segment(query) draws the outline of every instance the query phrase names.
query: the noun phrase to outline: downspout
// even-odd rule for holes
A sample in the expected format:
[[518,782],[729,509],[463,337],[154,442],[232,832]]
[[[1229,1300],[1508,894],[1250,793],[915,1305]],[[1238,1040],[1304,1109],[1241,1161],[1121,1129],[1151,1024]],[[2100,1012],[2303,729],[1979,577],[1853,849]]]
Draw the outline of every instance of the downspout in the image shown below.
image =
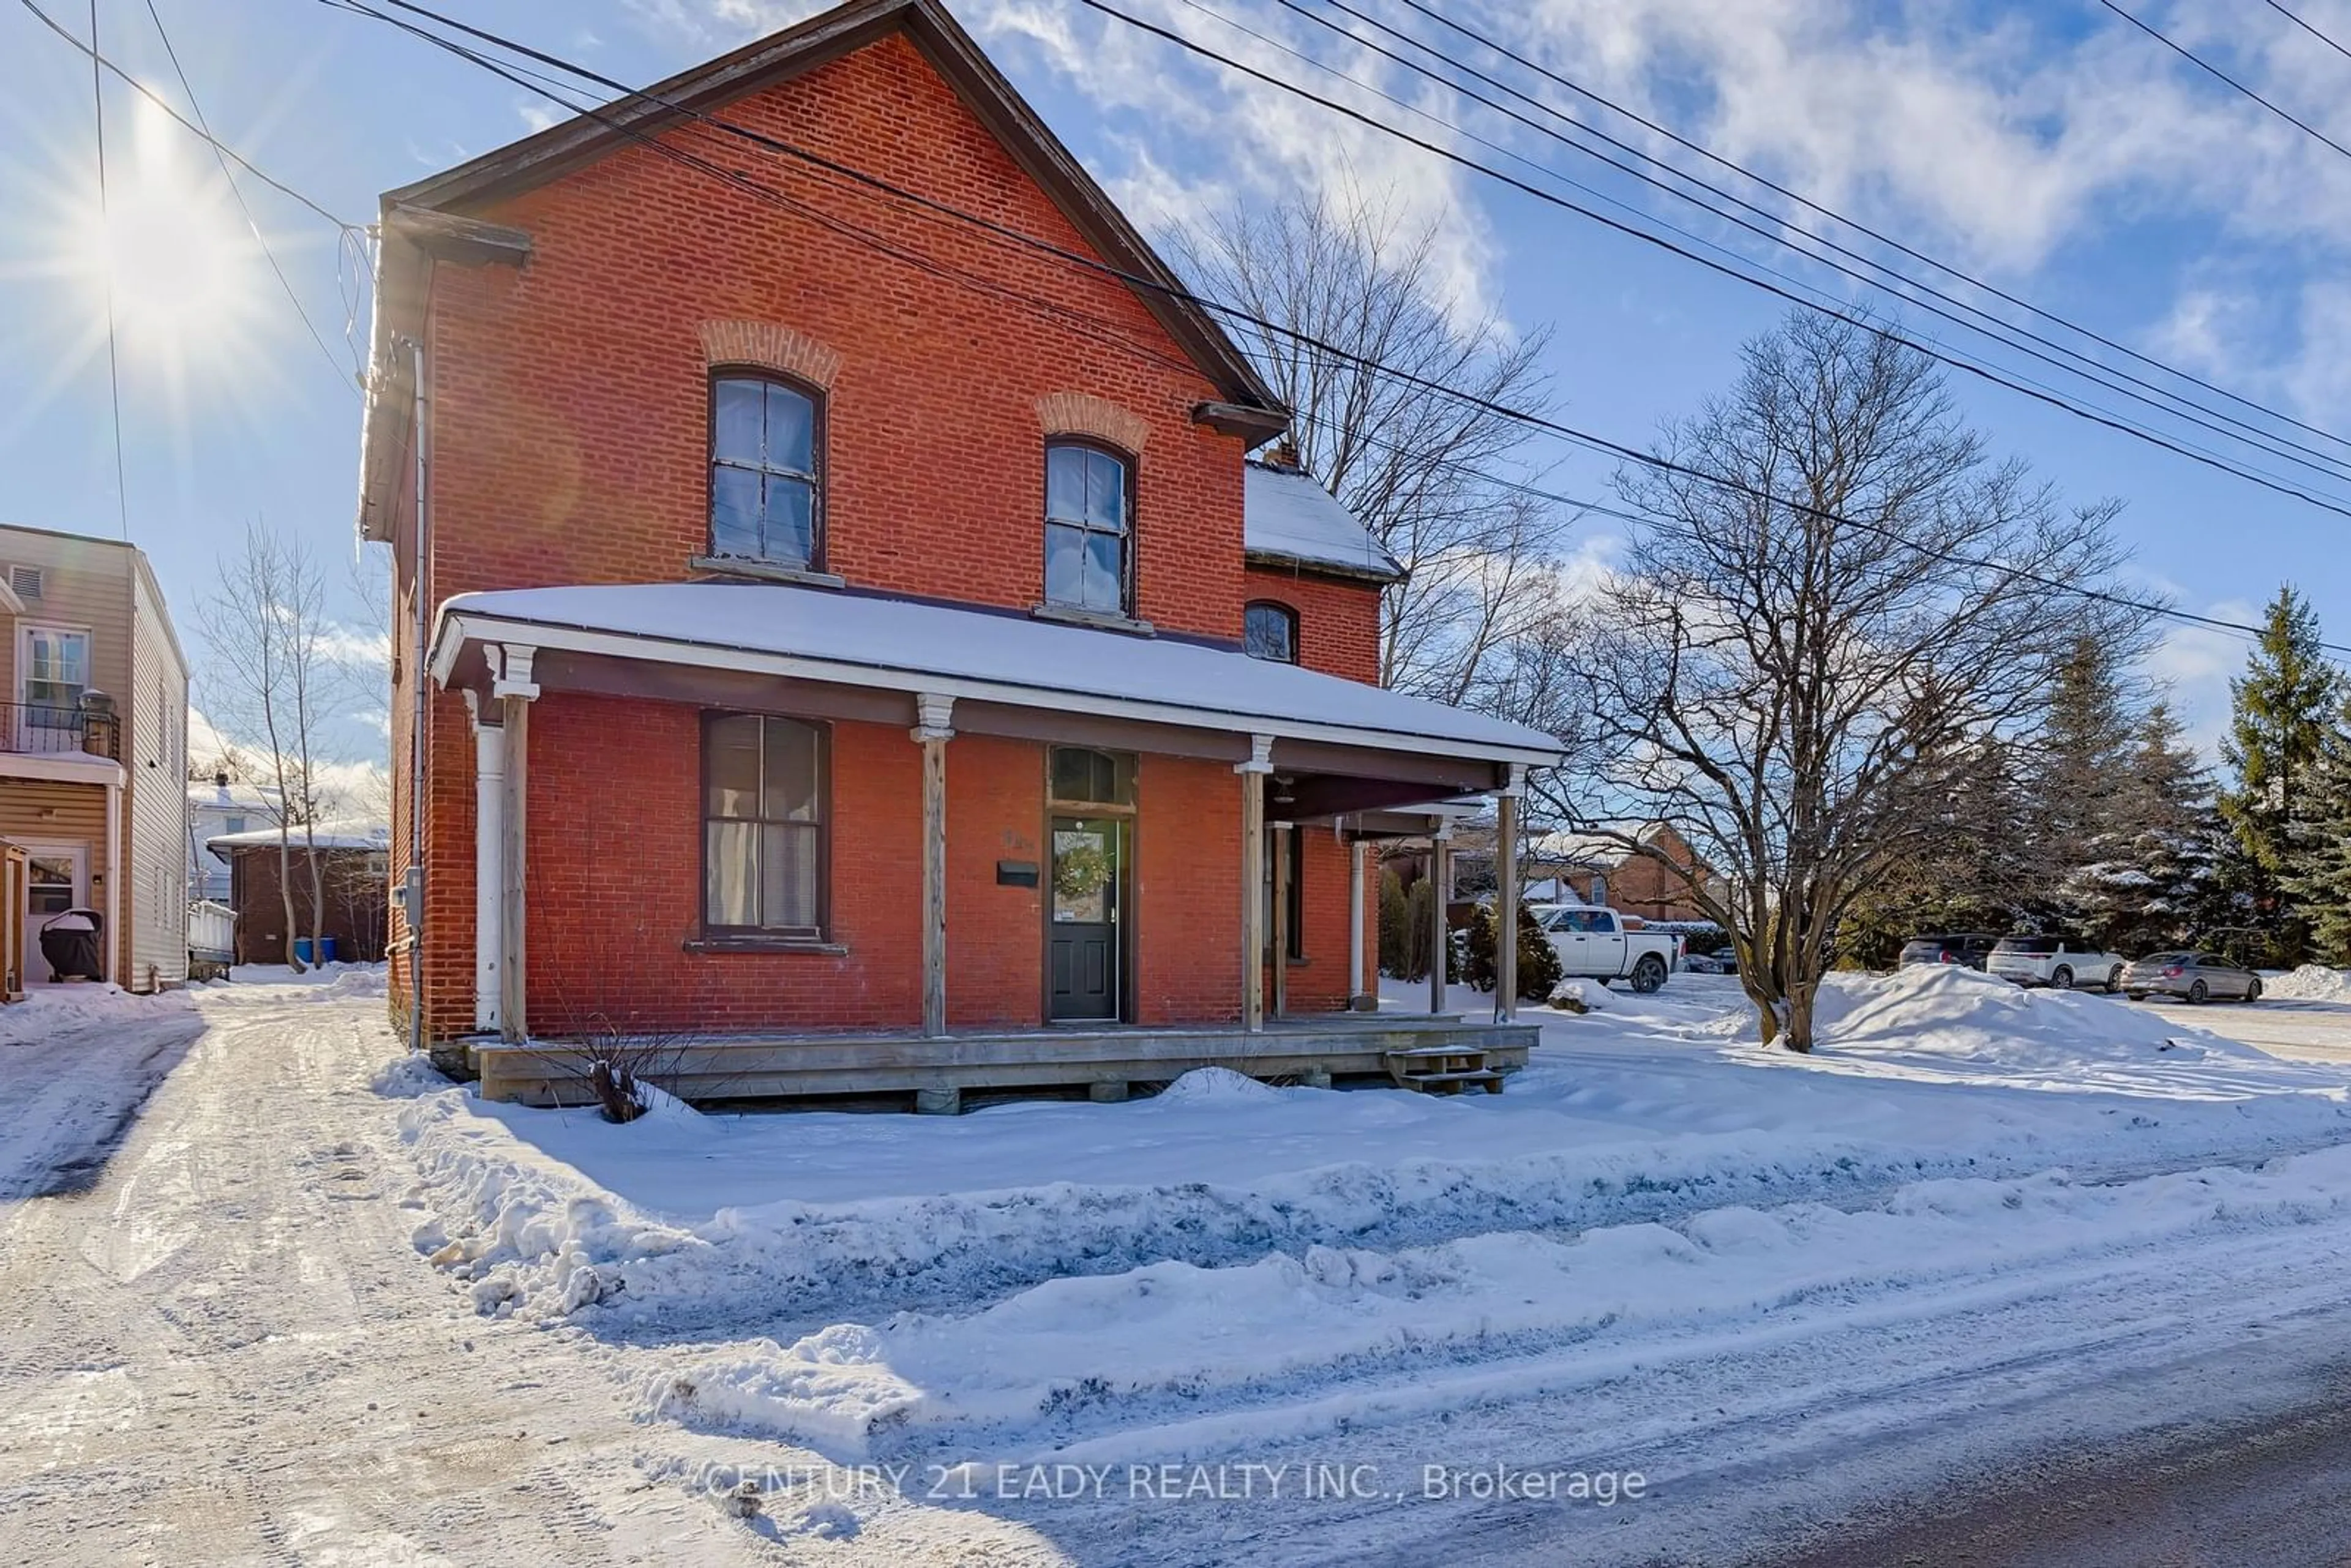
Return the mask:
[[108,782],[106,790],[107,902],[105,923],[105,968],[110,980],[130,990],[120,967],[120,927],[124,896],[123,884],[129,856],[123,853],[121,805],[124,779],[119,775]]
[[413,407],[412,433],[415,517],[413,551],[415,623],[410,677],[413,690],[411,770],[411,864],[409,870],[409,951],[412,982],[411,1049],[424,1051],[423,922],[425,879],[423,852],[426,719],[426,639],[429,634],[428,557],[429,399],[425,350],[421,339],[407,338],[412,361]]

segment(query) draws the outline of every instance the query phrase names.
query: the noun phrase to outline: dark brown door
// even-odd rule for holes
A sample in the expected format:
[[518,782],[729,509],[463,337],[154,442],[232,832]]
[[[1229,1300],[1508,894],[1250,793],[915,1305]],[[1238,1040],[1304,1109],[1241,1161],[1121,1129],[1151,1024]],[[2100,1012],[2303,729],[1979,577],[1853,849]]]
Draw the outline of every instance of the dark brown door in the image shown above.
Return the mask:
[[1122,1014],[1121,894],[1123,885],[1122,822],[1115,818],[1054,818],[1051,826],[1052,855],[1047,936],[1051,1019],[1114,1019]]

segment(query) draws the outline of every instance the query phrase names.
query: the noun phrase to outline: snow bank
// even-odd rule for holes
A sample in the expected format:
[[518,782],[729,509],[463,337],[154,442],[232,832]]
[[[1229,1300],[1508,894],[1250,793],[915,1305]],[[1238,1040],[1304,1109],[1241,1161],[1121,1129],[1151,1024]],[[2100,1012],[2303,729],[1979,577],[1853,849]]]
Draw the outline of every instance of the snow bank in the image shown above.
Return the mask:
[[[1296,1405],[1301,1382],[1353,1380],[1381,1368],[1577,1347],[1573,1380],[1596,1380],[1619,1367],[1613,1347],[1635,1346],[1667,1328],[1755,1323],[1796,1301],[1824,1299],[1865,1312],[1865,1295],[2115,1253],[2208,1230],[2303,1225],[2351,1212],[2351,1148],[2251,1170],[2209,1170],[2113,1186],[2079,1186],[2055,1172],[2019,1181],[1937,1180],[1904,1186],[1882,1205],[1853,1213],[1816,1205],[1711,1209],[1677,1225],[1639,1224],[1594,1229],[1575,1237],[1507,1231],[1394,1254],[1327,1246],[1221,1270],[1165,1261],[1108,1278],[1052,1280],[969,1314],[898,1313],[875,1325],[838,1323],[784,1345],[767,1340],[654,1379],[643,1391],[643,1414],[788,1437],[845,1462],[891,1449],[1027,1437],[1061,1460],[1089,1458],[1087,1444],[1061,1440],[1092,1411],[1115,1408],[1122,1427],[1160,1406],[1172,1416],[1275,1385]],[[1297,1437],[1351,1418],[1343,1398],[1314,1413],[1244,1411],[1249,1441]],[[1171,1423],[1182,1448],[1231,1448],[1239,1434],[1199,1416]]]
[[2351,973],[2312,964],[2306,964],[2282,975],[2262,977],[2263,992],[2270,997],[2284,999],[2351,1003]]
[[110,983],[87,982],[32,988],[23,1001],[0,1008],[0,1047],[45,1043],[59,1034],[113,1024],[131,1025],[145,1019],[191,1010],[194,1002],[184,990],[163,991],[145,996],[135,995]]
[[[1865,1060],[1931,1070],[1992,1069],[2018,1082],[2045,1082],[2069,1079],[2083,1087],[2115,1087],[2117,1069],[2137,1071],[2159,1061],[2210,1061],[2264,1071],[2275,1063],[2264,1052],[2202,1030],[2189,1028],[2103,994],[2028,988],[1958,966],[1917,966],[1888,977],[1835,974],[1825,978],[1816,1001],[1816,1052],[1822,1057]],[[1735,1039],[1756,1039],[1754,1019],[1741,1015],[1722,1025]]]
[[2284,1062],[2103,998],[2023,991],[1968,973],[1937,969],[1887,980],[1838,977],[1823,998],[1824,1047],[1809,1058],[1758,1049],[1736,983],[1635,998],[1611,1014],[1541,1013],[1542,1044],[1502,1096],[1275,1089],[1218,1069],[1190,1074],[1161,1096],[1118,1105],[1028,1102],[943,1119],[816,1112],[780,1115],[658,1113],[616,1127],[590,1112],[492,1105],[450,1089],[413,1100],[399,1119],[440,1220],[420,1244],[465,1278],[486,1309],[559,1318],[590,1304],[613,1326],[755,1322],[770,1333],[901,1310],[965,1309],[1056,1280],[1118,1276],[1166,1262],[1219,1270],[1326,1249],[1426,1249],[1494,1231],[1571,1231],[1798,1200],[1862,1203],[1922,1176],[2005,1177],[2067,1163],[2090,1175],[2126,1177],[2166,1164],[2268,1158],[2344,1138],[2351,1079],[2341,1067]]
[[1283,1091],[1231,1070],[1219,1067],[1205,1067],[1184,1073],[1153,1099],[1162,1107],[1223,1102],[1263,1101],[1280,1097]]

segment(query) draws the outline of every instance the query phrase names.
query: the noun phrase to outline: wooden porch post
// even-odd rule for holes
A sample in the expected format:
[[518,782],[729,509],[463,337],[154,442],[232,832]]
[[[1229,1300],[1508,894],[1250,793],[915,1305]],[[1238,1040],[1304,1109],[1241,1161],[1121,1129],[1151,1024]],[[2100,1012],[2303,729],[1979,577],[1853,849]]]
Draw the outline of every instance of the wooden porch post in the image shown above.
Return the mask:
[[1291,831],[1289,823],[1276,822],[1271,836],[1272,857],[1270,965],[1273,979],[1271,1015],[1278,1019],[1287,1013],[1287,974],[1290,940],[1289,886],[1291,874]]
[[923,1032],[933,1039],[946,1035],[946,745],[950,738],[953,698],[925,694],[917,696],[918,725],[909,733],[923,747],[922,959],[923,965]]
[[493,663],[492,695],[502,702],[506,751],[501,824],[503,839],[499,967],[499,1029],[501,1039],[511,1044],[528,1040],[525,975],[528,735],[529,706],[541,690],[531,679],[536,648],[506,644]]
[[1365,1008],[1367,995],[1364,983],[1366,938],[1364,905],[1366,842],[1360,840],[1346,840],[1349,868],[1349,971],[1348,987],[1349,1007],[1354,1010],[1375,1010],[1375,991],[1369,994],[1374,1006]]
[[1448,824],[1432,832],[1427,874],[1431,884],[1429,1000],[1431,1014],[1442,1014],[1446,1011],[1449,946],[1447,910],[1450,892],[1449,854],[1450,828]]
[[1512,765],[1507,786],[1498,794],[1495,868],[1497,882],[1496,917],[1497,921],[1495,1016],[1498,1022],[1514,1022],[1518,998],[1518,959],[1517,949],[1520,894],[1517,854],[1519,789],[1518,768]]
[[1246,1030],[1260,1031],[1264,1025],[1263,967],[1265,942],[1263,914],[1264,892],[1264,783],[1271,770],[1271,737],[1252,736],[1250,758],[1234,766],[1242,784],[1241,815],[1242,855],[1241,876],[1242,1019]]

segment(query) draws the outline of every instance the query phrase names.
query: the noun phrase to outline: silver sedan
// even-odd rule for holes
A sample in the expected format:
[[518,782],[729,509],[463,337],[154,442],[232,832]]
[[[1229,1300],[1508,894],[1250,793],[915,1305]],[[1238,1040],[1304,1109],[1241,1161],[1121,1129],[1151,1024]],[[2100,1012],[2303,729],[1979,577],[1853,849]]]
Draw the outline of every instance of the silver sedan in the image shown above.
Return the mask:
[[2150,955],[2130,963],[2123,971],[2121,988],[2135,1001],[2152,994],[2177,997],[2199,1004],[2213,999],[2256,1001],[2262,992],[2258,974],[2211,953],[2175,951]]

